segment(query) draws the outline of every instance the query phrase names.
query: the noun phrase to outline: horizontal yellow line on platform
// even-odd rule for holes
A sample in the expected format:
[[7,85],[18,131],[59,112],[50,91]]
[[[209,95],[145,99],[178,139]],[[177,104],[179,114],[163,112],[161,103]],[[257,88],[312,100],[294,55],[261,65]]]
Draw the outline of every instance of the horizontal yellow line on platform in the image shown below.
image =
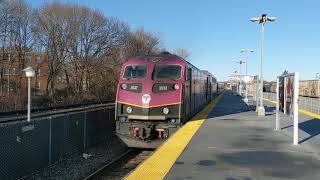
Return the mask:
[[263,99],[272,103],[276,104],[276,101],[271,100],[264,98]]
[[125,179],[131,180],[135,180],[152,179],[152,180],[163,179],[169,171],[179,157],[190,141],[194,135],[201,126],[205,119],[215,106],[221,97],[222,93],[191,120],[187,123],[175,133],[166,141],[147,159],[128,175]]
[[[313,113],[303,109],[299,109],[299,112],[304,114],[315,118],[320,119],[320,115],[319,114]],[[263,99],[272,103],[276,104],[276,101],[273,101],[265,98]]]

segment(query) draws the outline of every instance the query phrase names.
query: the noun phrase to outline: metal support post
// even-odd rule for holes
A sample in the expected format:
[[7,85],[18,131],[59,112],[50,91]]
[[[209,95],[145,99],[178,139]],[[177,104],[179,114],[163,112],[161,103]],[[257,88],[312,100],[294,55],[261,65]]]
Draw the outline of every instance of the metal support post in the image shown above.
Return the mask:
[[274,129],[279,130],[280,130],[280,126],[279,111],[279,78],[277,78],[276,93],[276,128]]
[[255,96],[256,100],[255,98],[257,105],[258,108],[259,97],[259,94],[258,89],[259,91],[258,86],[258,80],[256,80],[255,83],[255,90],[256,98]]
[[30,77],[26,78],[28,79],[28,100],[27,115],[27,121],[30,122],[31,117],[30,119],[31,113],[31,78]]
[[239,95],[242,96],[242,83],[241,70],[242,70],[241,67],[242,62],[240,60],[240,71],[239,78],[240,82],[239,89]]
[[262,23],[261,26],[261,54],[260,71],[260,89],[261,87],[260,92],[260,105],[258,109],[258,116],[265,116],[265,111],[263,103],[263,54],[264,38],[264,23]]
[[244,101],[248,103],[248,84],[249,83],[245,82],[246,89],[245,96],[245,100]]
[[299,89],[299,74],[297,71],[294,76],[294,98],[293,103],[294,113],[293,111],[294,117],[294,128],[293,139],[293,143],[294,145],[298,145],[299,138],[298,137],[299,122],[298,115],[298,105]]

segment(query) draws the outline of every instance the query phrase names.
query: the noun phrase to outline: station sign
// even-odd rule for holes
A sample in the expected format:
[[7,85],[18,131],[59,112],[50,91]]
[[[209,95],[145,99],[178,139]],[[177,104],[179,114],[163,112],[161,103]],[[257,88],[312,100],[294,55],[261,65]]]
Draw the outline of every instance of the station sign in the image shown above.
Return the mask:
[[286,73],[280,76],[278,76],[277,81],[277,86],[276,90],[277,92],[276,97],[277,95],[276,108],[276,130],[280,130],[280,119],[279,112],[281,112],[286,115],[293,117],[294,121],[293,128],[293,143],[294,145],[298,145],[298,126],[299,122],[298,117],[298,109],[299,87],[299,73],[295,72],[296,73]]

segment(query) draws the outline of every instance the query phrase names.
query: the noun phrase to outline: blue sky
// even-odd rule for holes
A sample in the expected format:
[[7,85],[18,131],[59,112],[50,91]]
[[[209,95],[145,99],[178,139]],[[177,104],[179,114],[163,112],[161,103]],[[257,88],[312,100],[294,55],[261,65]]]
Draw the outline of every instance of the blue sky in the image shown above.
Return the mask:
[[[273,80],[286,69],[290,72],[300,72],[300,79],[315,79],[315,72],[320,72],[320,16],[319,12],[320,8],[320,1],[314,0],[297,1],[291,0],[215,0],[100,0],[68,0],[63,2],[67,2],[83,4],[99,10],[107,16],[114,16],[128,23],[133,29],[138,28],[143,26],[148,31],[156,32],[162,39],[162,47],[167,49],[184,48],[188,49],[192,54],[190,58],[192,63],[201,69],[205,69],[217,76],[219,80],[227,80],[228,76],[232,72],[239,69],[239,64],[235,63],[246,56],[239,51],[244,48],[250,48],[256,51],[250,54],[248,64],[248,70],[249,74],[259,74],[260,50],[260,26],[256,23],[252,23],[249,19],[254,16],[258,16],[262,13],[266,13],[277,18],[276,22],[266,24],[265,30],[264,69],[264,77],[268,80]],[[45,2],[50,2],[50,0],[29,0],[34,8]]]

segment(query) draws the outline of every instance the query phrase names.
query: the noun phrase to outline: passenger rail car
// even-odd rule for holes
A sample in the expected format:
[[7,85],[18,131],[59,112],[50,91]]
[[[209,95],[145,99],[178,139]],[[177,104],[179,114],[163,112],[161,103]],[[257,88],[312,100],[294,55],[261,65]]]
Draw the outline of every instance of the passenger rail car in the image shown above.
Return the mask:
[[218,95],[218,90],[217,79],[207,71],[202,71],[178,56],[169,54],[154,55],[142,56],[131,59],[124,63],[122,67],[117,88],[116,101],[116,113],[115,117],[116,123],[116,133],[129,147],[150,148],[155,148],[171,135],[189,119],[202,108]]

